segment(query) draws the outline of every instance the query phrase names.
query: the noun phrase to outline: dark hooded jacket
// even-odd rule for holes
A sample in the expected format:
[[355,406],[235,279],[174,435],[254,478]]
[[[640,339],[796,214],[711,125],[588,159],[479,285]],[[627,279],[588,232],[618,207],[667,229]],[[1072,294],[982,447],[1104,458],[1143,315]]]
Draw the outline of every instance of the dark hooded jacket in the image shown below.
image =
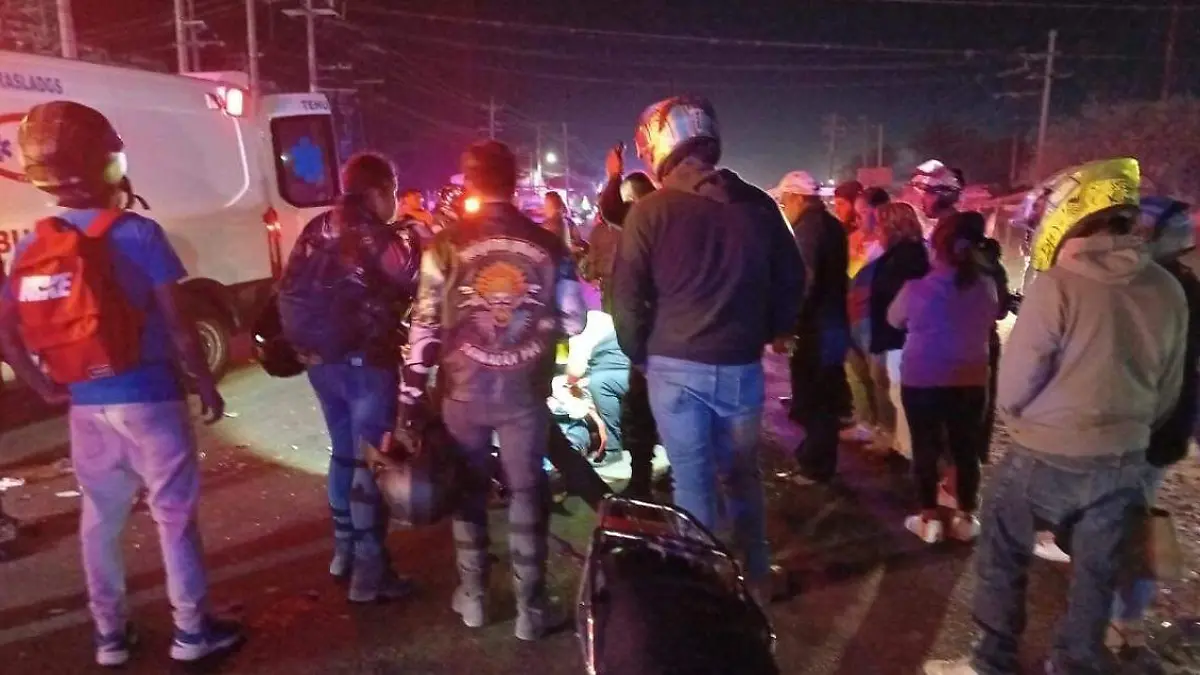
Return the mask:
[[1160,265],[1179,281],[1184,291],[1188,307],[1187,338],[1184,361],[1184,377],[1178,401],[1172,413],[1152,432],[1147,454],[1148,463],[1158,467],[1165,467],[1175,463],[1186,457],[1195,424],[1197,405],[1200,398],[1200,382],[1197,375],[1197,363],[1200,356],[1200,282],[1190,269],[1177,259]]
[[849,281],[847,271],[849,267],[848,236],[841,222],[827,211],[819,199],[813,198],[812,203],[799,217],[793,227],[796,242],[803,260],[807,283],[795,331],[799,335],[844,333],[848,336],[848,323],[847,300]]
[[614,316],[619,343],[634,364],[644,364],[648,356],[662,356],[715,365],[742,365],[759,361],[764,345],[776,337],[792,333],[803,291],[803,265],[794,242],[774,200],[729,170],[699,171],[684,165],[670,173],[663,188],[636,201],[626,218],[614,272]]
[[880,258],[872,263],[874,269],[870,284],[869,310],[870,314],[870,335],[868,351],[875,354],[902,348],[905,341],[905,331],[893,327],[887,320],[888,308],[906,282],[926,275],[930,268],[928,253],[922,241],[900,241],[887,249]]

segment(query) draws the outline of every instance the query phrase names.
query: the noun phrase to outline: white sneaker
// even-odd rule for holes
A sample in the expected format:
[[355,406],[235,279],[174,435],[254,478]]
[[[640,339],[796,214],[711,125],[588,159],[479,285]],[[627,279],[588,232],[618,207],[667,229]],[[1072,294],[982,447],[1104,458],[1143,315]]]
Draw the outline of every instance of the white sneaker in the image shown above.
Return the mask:
[[925,520],[921,515],[914,515],[907,518],[904,523],[906,528],[927,544],[935,544],[944,540],[944,528],[943,523],[939,520]]
[[1066,564],[1071,562],[1071,557],[1059,547],[1054,539],[1043,539],[1040,532],[1039,537],[1033,549],[1033,554],[1039,558],[1051,562],[1061,564]]
[[978,675],[978,673],[971,664],[969,659],[963,659],[954,661],[941,660],[929,661],[924,664],[923,671],[925,675]]
[[963,514],[958,514],[953,519],[950,525],[949,532],[950,537],[961,542],[969,543],[975,540],[979,535],[981,531],[981,525],[979,519],[973,515]]

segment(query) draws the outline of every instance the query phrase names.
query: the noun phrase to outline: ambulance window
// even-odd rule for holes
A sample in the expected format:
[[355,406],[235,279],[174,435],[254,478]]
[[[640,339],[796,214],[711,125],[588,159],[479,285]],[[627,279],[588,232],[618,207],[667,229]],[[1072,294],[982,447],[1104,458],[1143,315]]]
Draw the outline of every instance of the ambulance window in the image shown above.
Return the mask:
[[330,117],[326,115],[308,115],[272,119],[271,126],[279,191],[282,197],[291,205],[301,208],[326,206],[331,205],[338,193],[337,164]]

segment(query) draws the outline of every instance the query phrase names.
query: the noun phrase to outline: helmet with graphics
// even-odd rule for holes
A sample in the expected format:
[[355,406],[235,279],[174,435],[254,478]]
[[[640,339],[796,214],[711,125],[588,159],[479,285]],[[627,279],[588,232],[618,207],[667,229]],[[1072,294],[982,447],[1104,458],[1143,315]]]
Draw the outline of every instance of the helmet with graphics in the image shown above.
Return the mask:
[[53,195],[64,205],[94,205],[87,202],[102,201],[119,189],[128,192],[127,163],[122,139],[108,119],[95,109],[72,101],[54,101],[34,106],[25,116],[18,129],[18,139],[25,175],[35,187]]
[[720,153],[720,133],[714,108],[708,100],[697,97],[682,96],[669,98],[649,106],[640,116],[635,134],[635,147],[637,155],[647,166],[653,178],[660,180],[683,155],[684,151],[699,143],[711,143],[718,161]]
[[946,215],[947,211],[953,210],[960,198],[964,188],[963,174],[960,170],[948,167],[937,159],[930,159],[917,167],[908,184],[908,188],[916,195],[910,198],[926,218],[936,219]]
[[1167,197],[1143,197],[1140,204],[1139,228],[1143,231],[1147,241],[1147,247],[1153,258],[1162,261],[1172,259],[1190,251],[1196,247],[1195,222],[1194,224],[1189,204]]
[[1030,262],[1035,271],[1044,272],[1054,265],[1063,242],[1080,231],[1082,226],[1098,219],[1123,216],[1135,219],[1139,213],[1140,168],[1137,160],[1130,158],[1117,158],[1092,162],[1060,172],[1029,192],[1017,217],[1018,222],[1032,231]]
[[938,159],[930,159],[917,167],[909,183],[911,187],[922,193],[929,193],[957,197],[963,190],[964,186],[961,172],[947,166]]
[[465,188],[461,185],[451,183],[444,186],[439,190],[434,211],[435,220],[440,226],[444,227],[458,221],[463,216],[463,204],[465,200]]

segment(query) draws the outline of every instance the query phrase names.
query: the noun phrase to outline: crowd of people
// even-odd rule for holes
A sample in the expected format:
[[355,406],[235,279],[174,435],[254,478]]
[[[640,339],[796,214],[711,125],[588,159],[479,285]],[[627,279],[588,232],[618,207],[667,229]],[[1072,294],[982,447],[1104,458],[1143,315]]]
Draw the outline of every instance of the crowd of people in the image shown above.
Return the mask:
[[[452,529],[460,582],[449,603],[468,628],[488,623],[491,565],[487,508],[496,484],[504,485],[518,640],[537,640],[564,623],[567,613],[547,590],[547,459],[563,474],[567,488],[594,504],[611,490],[592,469],[628,454],[628,496],[653,498],[653,456],[660,445],[669,459],[674,503],[733,546],[753,598],[764,606],[776,595],[759,452],[765,400],[764,349],[790,361],[789,418],[804,429],[791,479],[804,486],[838,481],[839,454],[849,441],[911,459],[914,509],[902,526],[924,542],[978,542],[974,616],[981,634],[970,659],[925,664],[930,675],[1016,673],[1027,576],[1036,543],[1054,540],[1075,563],[1066,618],[1049,661],[1052,673],[1105,672],[1108,645],[1136,650],[1154,584],[1121,575],[1131,514],[1145,513],[1166,467],[1186,457],[1196,411],[1200,283],[1179,260],[1196,242],[1188,205],[1141,194],[1136,160],[1104,160],[1063,172],[1033,190],[1017,223],[1029,230],[1034,280],[1021,296],[1010,291],[1000,249],[981,213],[958,209],[964,174],[935,160],[920,166],[902,196],[851,181],[836,187],[831,210],[810,174],[793,170],[766,192],[719,166],[724,149],[715,111],[703,98],[674,97],[648,107],[636,124],[636,154],[647,170],[626,175],[622,146],[610,151],[598,222],[585,245],[559,194],[547,194],[544,223],[535,223],[513,204],[519,173],[513,152],[497,140],[472,144],[462,156],[463,186],[445,189],[431,213],[415,190],[398,192],[395,168],[380,155],[365,152],[346,161],[338,203],[304,227],[278,286],[279,322],[319,401],[332,440],[328,493],[334,536],[329,575],[345,581],[351,603],[403,599],[415,584],[394,572],[386,546],[387,502],[363,453],[369,445],[385,452],[438,426],[450,436],[446,451],[460,462]],[[101,115],[75,103],[34,107],[20,128],[26,174],[65,208],[60,220],[24,240],[0,300],[0,344],[18,376],[49,402],[70,402],[71,452],[84,499],[81,535],[98,664],[126,663],[134,636],[125,601],[119,537],[140,485],[158,527],[176,628],[171,658],[192,662],[238,643],[240,627],[210,616],[196,519],[199,470],[186,400],[189,380],[211,424],[225,407],[175,295],[186,272],[156,222],[125,210],[133,202],[119,135]],[[84,289],[100,327],[73,333],[70,351],[60,333],[74,289]],[[577,440],[546,403],[564,395],[584,402],[596,423]],[[980,493],[996,417],[1003,419],[1014,442]],[[62,293],[47,292],[47,269],[80,273]],[[1020,311],[1002,351],[998,321]],[[559,392],[553,387],[563,343],[568,344]],[[105,239],[103,251],[79,242]]]

